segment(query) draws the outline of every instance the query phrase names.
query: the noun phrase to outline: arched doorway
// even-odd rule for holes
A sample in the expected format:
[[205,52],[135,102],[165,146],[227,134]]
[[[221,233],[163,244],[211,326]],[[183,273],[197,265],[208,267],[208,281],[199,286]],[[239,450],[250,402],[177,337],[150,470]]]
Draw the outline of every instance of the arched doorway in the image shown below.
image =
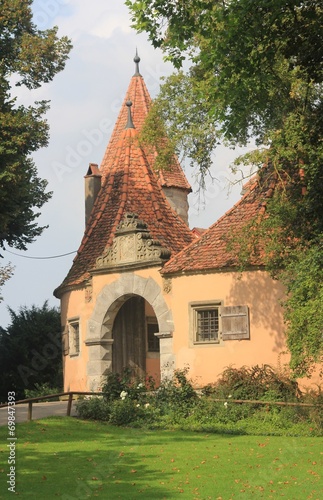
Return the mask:
[[154,334],[159,332],[157,319],[152,307],[142,296],[134,295],[124,301],[117,313],[112,328],[112,372],[121,373],[124,368],[130,368],[136,376],[144,376],[147,372],[152,376],[159,381],[160,376],[159,345],[159,338]]
[[[131,297],[135,295],[145,298],[145,306],[149,305],[152,319],[157,318],[158,328],[158,337],[161,345],[160,352],[148,351],[146,359],[146,373],[155,377],[157,373],[161,373],[161,378],[172,376],[175,358],[173,352],[172,333],[174,329],[172,314],[164,299],[162,289],[152,277],[146,278],[131,273],[127,273],[116,280],[104,286],[98,295],[90,318],[87,324],[87,328],[85,344],[88,349],[87,376],[87,385],[89,389],[94,391],[99,388],[108,372],[112,370],[112,356],[114,340],[112,333],[115,318],[123,304]],[[150,312],[146,312],[146,321],[149,320]],[[150,331],[155,328],[151,326]],[[158,362],[158,369],[155,368]]]

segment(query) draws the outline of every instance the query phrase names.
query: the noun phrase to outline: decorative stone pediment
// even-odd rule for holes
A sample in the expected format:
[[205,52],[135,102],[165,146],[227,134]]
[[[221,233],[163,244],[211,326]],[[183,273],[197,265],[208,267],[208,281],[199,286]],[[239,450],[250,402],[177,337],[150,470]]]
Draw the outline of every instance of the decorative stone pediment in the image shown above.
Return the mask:
[[96,269],[105,268],[134,267],[140,267],[155,264],[161,264],[170,258],[170,251],[162,246],[158,240],[152,239],[146,223],[138,218],[138,215],[133,213],[126,213],[123,219],[117,227],[114,240],[112,244],[96,261]]

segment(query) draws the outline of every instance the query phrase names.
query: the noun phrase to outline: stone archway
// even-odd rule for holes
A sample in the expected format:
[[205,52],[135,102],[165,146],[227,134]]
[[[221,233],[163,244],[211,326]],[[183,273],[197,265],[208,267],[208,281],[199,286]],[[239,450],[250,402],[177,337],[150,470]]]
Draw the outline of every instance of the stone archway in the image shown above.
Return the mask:
[[111,368],[112,362],[112,346],[113,342],[112,333],[113,324],[118,311],[120,308],[130,297],[135,295],[144,298],[153,308],[158,322],[160,343],[160,354],[161,376],[163,378],[168,377],[172,372],[174,364],[174,358],[172,344],[172,336],[174,328],[172,314],[163,297],[161,287],[151,278],[144,278],[132,273],[123,274],[118,280],[104,286],[97,298],[95,306],[91,317],[88,322],[86,339],[85,343],[88,348],[89,357],[88,355],[87,372],[88,386],[90,390],[95,390],[100,386],[102,379]]

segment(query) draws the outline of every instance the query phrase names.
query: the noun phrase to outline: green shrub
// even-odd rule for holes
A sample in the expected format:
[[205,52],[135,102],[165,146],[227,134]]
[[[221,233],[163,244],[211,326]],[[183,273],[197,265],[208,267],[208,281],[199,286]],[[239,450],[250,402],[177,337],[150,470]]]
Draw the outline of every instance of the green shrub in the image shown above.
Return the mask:
[[[321,392],[309,392],[302,396],[296,383],[284,375],[278,374],[269,366],[237,369],[229,368],[225,370],[219,380],[198,394],[194,389],[192,382],[188,379],[188,368],[181,370],[175,370],[173,377],[163,381],[158,389],[153,392],[154,383],[153,379],[139,379],[131,374],[131,370],[126,370],[121,374],[108,374],[102,397],[83,401],[77,404],[78,414],[83,418],[105,420],[114,425],[138,427],[153,429],[179,429],[236,434],[297,435],[322,435],[323,397]],[[303,401],[316,404],[312,408],[296,406],[278,406],[270,403],[287,400],[292,402]],[[234,399],[243,399],[267,402],[266,404],[233,403]],[[225,399],[221,403],[215,399]]]
[[150,376],[145,378],[136,376],[130,368],[124,368],[123,373],[114,373],[110,372],[107,376],[106,381],[102,387],[102,393],[106,401],[113,402],[111,401],[119,400],[121,393],[126,392],[128,397],[129,398],[136,401],[141,400],[143,395],[148,391],[151,391],[155,389],[155,380]]
[[76,411],[78,416],[83,419],[108,421],[110,416],[111,408],[111,404],[100,397],[93,397],[89,399],[84,399],[77,401],[76,406]]
[[[60,388],[55,387],[51,387],[49,383],[39,384],[40,383],[35,383],[35,388],[33,389],[25,389],[24,394],[25,394],[25,398],[29,399],[30,398],[35,398],[43,396],[45,396],[53,394],[58,394],[62,392],[62,389]],[[42,400],[45,401],[57,401],[59,400],[58,396],[57,398],[53,398],[46,400]]]
[[109,420],[109,423],[118,426],[128,425],[136,420],[141,412],[140,407],[137,407],[135,402],[129,398],[125,398],[124,400],[116,400],[111,403],[111,408]]
[[188,368],[175,370],[173,377],[162,382],[160,386],[157,390],[153,399],[152,402],[161,412],[163,414],[173,410],[175,411],[175,416],[184,416],[188,414],[193,406],[197,403],[198,397],[191,382],[187,379]]
[[218,380],[213,384],[207,385],[204,389],[204,394],[212,394],[218,398],[225,398],[232,397],[232,399],[251,400],[286,401],[293,402],[297,401],[301,394],[296,381],[291,379],[286,375],[278,372],[268,365],[257,366],[249,367],[244,366],[240,368],[229,367],[225,369]]

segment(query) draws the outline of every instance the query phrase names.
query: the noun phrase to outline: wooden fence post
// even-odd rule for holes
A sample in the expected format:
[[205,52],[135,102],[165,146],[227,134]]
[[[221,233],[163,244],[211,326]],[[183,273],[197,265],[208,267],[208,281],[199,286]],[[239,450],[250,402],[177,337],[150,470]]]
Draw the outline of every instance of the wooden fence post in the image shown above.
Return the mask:
[[28,421],[31,421],[32,419],[32,401],[29,401],[28,404]]
[[69,393],[68,403],[67,408],[67,416],[70,416],[71,414],[71,410],[73,397],[73,393]]

